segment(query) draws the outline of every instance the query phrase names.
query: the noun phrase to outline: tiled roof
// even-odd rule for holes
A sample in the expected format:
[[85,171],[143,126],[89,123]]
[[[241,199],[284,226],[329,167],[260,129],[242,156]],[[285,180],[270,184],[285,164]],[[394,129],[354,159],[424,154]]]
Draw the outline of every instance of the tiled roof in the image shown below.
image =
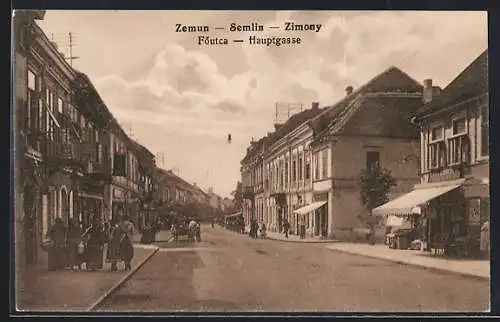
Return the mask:
[[392,66],[372,79],[357,90],[344,98],[334,105],[328,108],[311,122],[312,126],[315,131],[315,136],[314,140],[316,143],[328,134],[334,133],[342,129],[343,127],[361,106],[360,94],[387,92],[416,93],[421,93],[423,88],[419,83],[395,66]]
[[488,48],[481,54],[455,78],[439,95],[434,98],[432,102],[422,107],[417,113],[417,117],[421,117],[431,112],[437,111],[463,101],[484,95],[488,93]]
[[317,109],[307,109],[293,115],[280,127],[274,132],[269,134],[255,142],[254,142],[252,147],[247,153],[242,162],[244,162],[259,152],[263,145],[269,146],[276,142],[290,132],[297,128],[302,124],[307,121],[321,113],[324,109],[319,108]]

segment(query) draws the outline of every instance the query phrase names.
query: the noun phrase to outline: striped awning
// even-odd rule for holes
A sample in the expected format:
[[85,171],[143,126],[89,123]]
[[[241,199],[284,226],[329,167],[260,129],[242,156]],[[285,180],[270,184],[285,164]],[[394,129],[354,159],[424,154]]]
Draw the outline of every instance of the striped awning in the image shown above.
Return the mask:
[[464,180],[455,181],[436,185],[431,184],[427,185],[420,185],[414,190],[372,210],[373,215],[382,216],[387,215],[404,216],[414,214],[421,214],[421,206],[427,202],[435,198],[459,187],[463,184]]

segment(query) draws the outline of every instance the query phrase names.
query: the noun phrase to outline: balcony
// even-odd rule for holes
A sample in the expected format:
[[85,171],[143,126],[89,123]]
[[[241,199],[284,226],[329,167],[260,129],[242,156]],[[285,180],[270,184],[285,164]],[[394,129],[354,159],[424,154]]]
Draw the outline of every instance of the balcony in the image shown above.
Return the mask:
[[242,193],[243,199],[248,199],[252,200],[253,199],[255,194],[254,189],[254,187],[250,186],[244,186],[242,189]]
[[68,142],[64,142],[56,139],[52,140],[46,137],[45,142],[45,149],[44,153],[47,161],[51,162],[65,165],[70,166],[78,166],[87,167],[87,162],[84,153],[83,145],[79,143]]
[[107,164],[101,162],[89,161],[88,161],[86,170],[87,174],[96,179],[105,181],[110,182],[112,177],[111,176],[111,167]]

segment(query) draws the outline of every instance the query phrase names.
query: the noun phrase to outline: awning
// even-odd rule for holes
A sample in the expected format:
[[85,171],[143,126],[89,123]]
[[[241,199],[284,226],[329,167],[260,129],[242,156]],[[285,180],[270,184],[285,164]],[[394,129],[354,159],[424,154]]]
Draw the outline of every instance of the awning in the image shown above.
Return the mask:
[[415,214],[420,214],[420,206],[429,201],[461,186],[464,180],[457,180],[444,185],[445,184],[437,185],[420,185],[414,190],[410,192],[372,210],[373,215],[393,215],[397,216]]
[[308,205],[301,208],[297,209],[293,211],[294,213],[302,215],[305,214],[312,212],[321,207],[327,203],[327,201],[317,201],[319,202],[314,202]]
[[402,226],[403,224],[403,218],[401,217],[390,215],[392,216],[388,216],[387,219],[386,226],[395,227]]
[[229,215],[224,216],[227,218],[236,217],[242,215],[242,213],[240,212],[237,213]]

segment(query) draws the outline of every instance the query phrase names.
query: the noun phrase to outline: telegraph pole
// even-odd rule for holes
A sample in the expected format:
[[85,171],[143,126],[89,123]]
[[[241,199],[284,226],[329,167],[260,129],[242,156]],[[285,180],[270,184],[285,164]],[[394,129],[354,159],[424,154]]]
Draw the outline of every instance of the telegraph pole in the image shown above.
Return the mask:
[[72,63],[74,59],[78,59],[80,57],[73,56],[73,52],[74,40],[73,36],[74,36],[72,32],[70,32],[68,33],[69,39],[69,57],[66,58],[69,59],[70,65],[72,67],[73,67]]

